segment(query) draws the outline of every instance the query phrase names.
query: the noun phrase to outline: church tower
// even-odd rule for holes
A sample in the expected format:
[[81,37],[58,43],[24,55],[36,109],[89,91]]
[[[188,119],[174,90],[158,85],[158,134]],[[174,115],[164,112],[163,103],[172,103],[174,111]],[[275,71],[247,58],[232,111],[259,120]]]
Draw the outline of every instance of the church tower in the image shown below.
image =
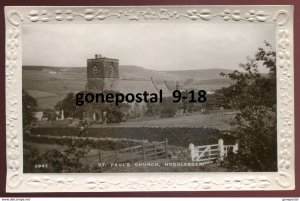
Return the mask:
[[114,59],[103,57],[99,54],[98,56],[96,53],[95,58],[91,59],[87,59],[87,78],[86,91],[95,92],[101,92],[109,90],[111,90],[115,91],[116,89],[116,82],[119,78],[119,61],[118,59]]

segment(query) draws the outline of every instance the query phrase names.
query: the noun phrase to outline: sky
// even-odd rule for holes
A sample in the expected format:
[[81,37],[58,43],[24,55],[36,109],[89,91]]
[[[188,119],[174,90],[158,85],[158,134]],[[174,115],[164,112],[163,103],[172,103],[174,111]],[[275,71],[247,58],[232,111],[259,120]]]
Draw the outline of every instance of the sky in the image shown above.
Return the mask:
[[109,24],[105,23],[101,24],[36,24],[24,25],[22,34],[23,46],[23,65],[55,66],[58,67],[85,67],[88,58],[94,58],[95,54],[100,54],[105,57],[119,59],[120,65],[134,65],[143,67],[148,69],[164,71],[171,70],[187,70],[216,68],[237,69],[239,63],[245,62],[247,56],[253,56],[259,47],[263,47],[265,39],[275,48],[275,25],[264,23],[201,23],[127,23]]

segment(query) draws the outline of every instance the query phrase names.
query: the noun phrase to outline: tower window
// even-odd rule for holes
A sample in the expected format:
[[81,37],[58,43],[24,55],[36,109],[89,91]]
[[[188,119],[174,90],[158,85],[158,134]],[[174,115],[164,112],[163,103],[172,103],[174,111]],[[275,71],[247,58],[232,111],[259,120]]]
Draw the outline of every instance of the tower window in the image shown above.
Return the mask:
[[94,74],[98,74],[98,67],[96,66],[94,66]]
[[113,74],[113,66],[111,64],[109,70],[110,76],[114,75]]

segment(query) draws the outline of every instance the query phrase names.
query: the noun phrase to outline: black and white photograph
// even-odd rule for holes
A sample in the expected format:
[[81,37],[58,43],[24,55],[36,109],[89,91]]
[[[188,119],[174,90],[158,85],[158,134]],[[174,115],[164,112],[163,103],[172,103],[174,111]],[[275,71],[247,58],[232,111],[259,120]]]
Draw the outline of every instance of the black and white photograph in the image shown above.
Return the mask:
[[[135,190],[143,190],[135,176],[162,174],[161,180],[152,181],[157,188],[167,182],[167,191],[174,180],[174,186],[184,183],[192,185],[200,181],[198,190],[206,185],[219,186],[212,189],[219,189],[240,178],[244,189],[253,188],[272,188],[274,178],[270,175],[277,175],[276,181],[280,187],[292,188],[293,156],[293,107],[292,62],[290,20],[286,17],[291,12],[287,6],[287,11],[274,7],[226,7],[173,8],[114,7],[110,8],[84,7],[69,8],[49,7],[49,9],[23,8],[24,20],[8,33],[8,49],[18,48],[9,58],[7,81],[11,87],[7,95],[9,120],[18,122],[18,131],[14,131],[14,123],[8,123],[8,136],[13,144],[16,133],[20,133],[20,169],[23,175],[28,175],[27,185],[31,188],[40,183],[61,182],[50,175],[78,175],[84,180],[84,173],[97,176],[86,178],[87,186],[104,185],[108,188],[129,189],[135,185]],[[8,23],[17,24],[17,12],[11,11]],[[128,183],[115,181],[120,174],[129,178]],[[169,173],[182,176],[177,179],[167,181]],[[73,182],[73,178],[66,178],[63,183]],[[22,52],[20,56],[13,62],[15,54]],[[206,175],[197,179],[192,175]],[[185,180],[183,175],[189,175],[190,180]],[[101,175],[113,180],[100,179]],[[19,65],[14,75],[14,65]],[[15,118],[14,111],[21,116]],[[15,95],[19,101],[13,102]],[[14,91],[14,80],[17,86]],[[292,184],[286,184],[291,179]]]
[[[77,25],[23,25],[22,99],[23,100],[24,172],[197,172],[206,171],[213,172],[240,171],[277,171],[276,86],[276,69],[275,28],[274,24],[233,24],[227,29],[228,25],[213,23],[208,24],[180,23],[151,23],[125,24]],[[117,100],[126,99],[118,105],[105,101],[96,100],[96,93],[108,94],[110,92],[123,94]],[[150,94],[156,94],[162,101],[155,101]],[[136,95],[141,93],[143,100],[139,102]]]

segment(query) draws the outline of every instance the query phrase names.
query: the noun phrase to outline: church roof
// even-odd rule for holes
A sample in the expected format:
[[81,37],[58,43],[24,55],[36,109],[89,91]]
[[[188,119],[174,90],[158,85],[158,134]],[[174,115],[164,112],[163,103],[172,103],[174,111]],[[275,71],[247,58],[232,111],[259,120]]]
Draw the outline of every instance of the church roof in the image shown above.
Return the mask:
[[152,81],[153,86],[155,87],[157,91],[162,90],[163,96],[170,96],[170,94],[171,94],[169,89],[163,81]]
[[169,90],[165,85],[164,83],[157,82],[149,80],[128,80],[118,79],[116,82],[116,84],[115,88],[121,93],[126,94],[131,93],[135,94],[138,93],[142,93],[145,91],[147,91],[149,93],[159,93],[159,90],[162,90],[163,94],[163,96],[169,96],[170,94]]

